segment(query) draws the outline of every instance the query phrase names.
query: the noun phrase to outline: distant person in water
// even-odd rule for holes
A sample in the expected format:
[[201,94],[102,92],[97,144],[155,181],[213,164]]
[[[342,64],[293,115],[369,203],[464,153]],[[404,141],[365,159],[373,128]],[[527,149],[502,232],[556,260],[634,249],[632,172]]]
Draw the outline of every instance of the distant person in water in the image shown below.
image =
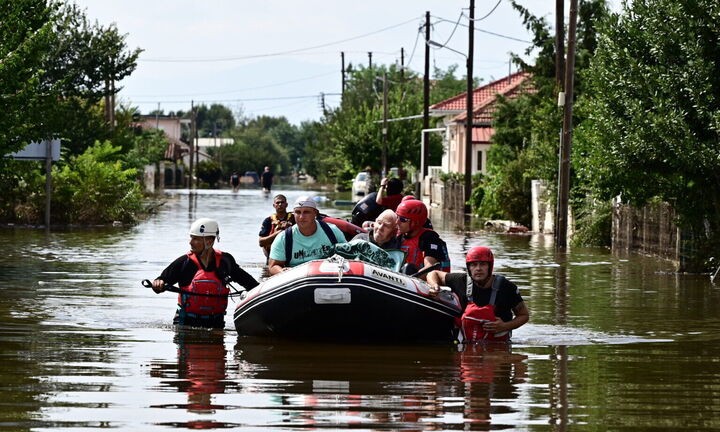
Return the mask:
[[237,171],[233,171],[233,172],[230,177],[230,182],[232,189],[233,192],[237,192],[239,189],[240,179],[240,175]]
[[264,191],[269,193],[271,190],[273,182],[274,173],[271,171],[269,166],[265,166],[264,169],[263,173],[261,175],[261,185]]
[[225,325],[224,320],[230,291],[227,284],[233,281],[250,290],[259,284],[252,276],[239,267],[234,258],[228,253],[214,249],[215,242],[219,240],[219,227],[217,221],[207,218],[202,218],[195,221],[190,228],[190,251],[173,261],[152,283],[152,289],[157,293],[165,292],[165,286],[177,284],[184,293],[179,294],[177,309],[173,324],[222,329]]
[[278,193],[273,200],[273,206],[276,212],[263,220],[259,236],[259,245],[262,249],[267,259],[269,255],[270,249],[275,238],[285,229],[295,224],[294,214],[286,212],[288,204],[286,196]]

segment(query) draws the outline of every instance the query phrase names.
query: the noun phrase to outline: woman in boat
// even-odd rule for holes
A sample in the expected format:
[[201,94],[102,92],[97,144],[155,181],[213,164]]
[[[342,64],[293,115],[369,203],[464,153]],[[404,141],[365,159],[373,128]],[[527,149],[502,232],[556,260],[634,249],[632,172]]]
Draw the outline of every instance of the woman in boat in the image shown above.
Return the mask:
[[202,218],[195,221],[189,229],[191,251],[178,258],[166,268],[158,278],[153,281],[152,288],[157,293],[165,292],[165,286],[177,283],[183,293],[179,294],[176,315],[173,324],[222,329],[225,325],[224,321],[228,300],[229,289],[227,284],[233,280],[249,290],[259,284],[252,276],[239,267],[234,258],[228,253],[214,249],[214,242],[219,240],[219,227],[217,221],[207,218]]

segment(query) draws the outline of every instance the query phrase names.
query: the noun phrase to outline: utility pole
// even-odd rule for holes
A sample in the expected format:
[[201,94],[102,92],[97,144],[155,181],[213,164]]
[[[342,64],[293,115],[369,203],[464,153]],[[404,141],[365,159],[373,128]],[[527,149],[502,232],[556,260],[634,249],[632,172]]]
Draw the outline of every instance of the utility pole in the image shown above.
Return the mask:
[[372,52],[368,52],[369,65],[368,68],[371,69],[372,69],[373,65],[372,67]]
[[469,17],[468,45],[467,68],[467,106],[465,160],[464,196],[465,204],[465,213],[468,214],[472,211],[469,201],[471,195],[472,175],[472,137],[473,115],[473,62],[474,40],[474,23],[475,1],[470,0]]
[[400,71],[400,75],[401,81],[405,82],[404,81],[404,67],[405,69],[404,62],[404,49],[405,48],[401,47],[401,58],[400,62],[401,64]]
[[190,142],[189,165],[189,181],[188,186],[189,190],[194,189],[194,182],[193,178],[194,168],[194,153],[196,122],[196,111],[194,105],[194,101],[191,101],[191,121]]
[[556,0],[556,22],[555,27],[556,27],[555,50],[555,59],[556,63],[555,72],[556,83],[559,89],[563,89],[564,79],[563,81],[564,73],[564,0]]
[[341,96],[344,96],[345,88],[345,57],[344,52],[341,52],[341,75],[342,79]]
[[[429,111],[430,89],[430,47],[429,43],[430,39],[430,11],[426,11],[425,22],[425,57],[424,68],[423,91],[423,129],[429,129]],[[428,174],[429,154],[428,132],[423,131],[423,140],[424,144],[422,151],[422,162],[421,172],[422,176],[421,181],[423,181]]]
[[388,175],[387,157],[387,147],[388,119],[388,93],[387,72],[383,72],[383,118],[382,139],[383,143],[382,156],[382,163],[383,175],[386,176]]
[[562,141],[560,147],[560,158],[558,216],[558,225],[556,229],[556,248],[566,248],[567,242],[570,178],[570,157],[572,145],[572,120],[573,104],[576,40],[577,0],[570,0],[569,32],[568,36],[567,59],[567,66],[565,72],[565,103],[564,108]]

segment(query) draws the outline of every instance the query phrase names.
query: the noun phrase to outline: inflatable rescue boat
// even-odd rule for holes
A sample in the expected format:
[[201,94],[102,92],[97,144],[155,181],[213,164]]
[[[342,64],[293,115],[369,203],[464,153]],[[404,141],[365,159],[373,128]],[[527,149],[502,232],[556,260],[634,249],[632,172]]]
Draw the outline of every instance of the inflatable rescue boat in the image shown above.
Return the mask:
[[452,341],[454,337],[454,320],[461,316],[461,307],[456,294],[443,290],[436,299],[428,295],[429,285],[422,280],[390,269],[359,260],[348,259],[335,255],[327,259],[311,261],[270,277],[242,297],[234,312],[234,322],[239,336],[279,337],[296,339],[380,342],[431,342]]

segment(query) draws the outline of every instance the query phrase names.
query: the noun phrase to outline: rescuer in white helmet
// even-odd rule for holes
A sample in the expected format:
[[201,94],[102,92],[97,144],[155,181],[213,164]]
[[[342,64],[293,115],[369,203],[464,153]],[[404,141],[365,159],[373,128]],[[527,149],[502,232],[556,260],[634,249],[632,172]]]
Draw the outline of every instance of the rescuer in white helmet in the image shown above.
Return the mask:
[[217,221],[207,218],[202,218],[195,221],[190,228],[190,251],[177,259],[166,268],[159,277],[152,282],[152,288],[157,293],[165,291],[165,286],[178,284],[179,288],[177,311],[174,320],[174,324],[213,328],[225,328],[224,320],[230,291],[227,285],[231,280],[250,290],[259,284],[252,276],[239,267],[232,255],[214,248],[215,241],[219,241],[219,227]]

